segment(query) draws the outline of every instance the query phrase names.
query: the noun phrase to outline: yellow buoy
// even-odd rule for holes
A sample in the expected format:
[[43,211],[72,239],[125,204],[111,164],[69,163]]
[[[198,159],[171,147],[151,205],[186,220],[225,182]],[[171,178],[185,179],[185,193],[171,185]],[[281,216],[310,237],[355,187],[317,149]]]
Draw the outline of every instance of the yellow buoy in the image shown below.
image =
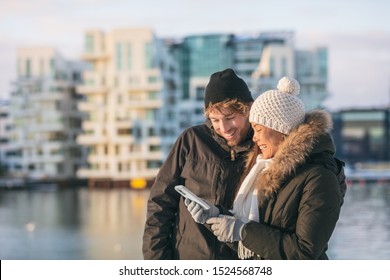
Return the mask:
[[130,187],[134,189],[143,189],[145,188],[147,184],[146,180],[141,178],[136,178],[138,179],[132,179],[130,182]]

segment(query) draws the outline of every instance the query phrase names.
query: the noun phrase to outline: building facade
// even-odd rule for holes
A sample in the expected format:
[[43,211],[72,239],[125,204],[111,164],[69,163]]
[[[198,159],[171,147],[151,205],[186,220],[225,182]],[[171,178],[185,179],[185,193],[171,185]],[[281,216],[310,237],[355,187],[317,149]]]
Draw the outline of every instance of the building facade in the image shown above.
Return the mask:
[[225,69],[233,66],[233,49],[231,43],[233,34],[205,34],[203,35],[196,35],[188,36],[178,40],[170,40],[166,39],[165,42],[170,52],[178,64],[181,80],[181,98],[178,116],[180,129],[183,129],[192,125],[204,122],[204,90],[209,80],[210,75],[215,72]]
[[10,153],[11,152],[9,147],[10,145],[10,132],[12,128],[12,121],[10,117],[10,110],[9,100],[0,100],[0,177],[6,175],[12,167],[12,165],[9,159]]
[[299,98],[304,102],[306,111],[319,108],[323,108],[323,102],[329,95],[327,86],[328,82],[328,65],[327,49],[323,47],[319,47],[312,50],[296,50],[291,40],[287,39],[279,41],[275,40],[265,44],[259,62],[257,69],[252,73],[252,86],[255,97],[264,92],[270,89],[275,89],[280,78],[287,76],[293,77],[298,80],[301,88]]
[[176,114],[176,108],[179,97],[179,75],[174,61],[166,51],[163,43],[147,28],[135,28],[133,29],[119,29],[108,32],[97,30],[89,30],[85,32],[85,46],[84,53],[82,58],[91,65],[91,70],[85,71],[83,75],[84,84],[78,87],[78,91],[84,96],[84,101],[79,104],[79,110],[86,113],[87,117],[83,123],[83,134],[78,137],[77,142],[81,145],[88,148],[88,164],[79,170],[78,177],[87,178],[91,181],[129,185],[129,181],[147,181],[153,180],[179,132]]
[[317,48],[311,51],[303,50],[296,50],[294,46],[294,33],[290,31],[281,31],[279,32],[263,32],[255,34],[209,34],[189,36],[178,41],[166,40],[167,45],[178,62],[182,82],[181,87],[183,95],[180,111],[180,127],[183,128],[204,122],[203,108],[204,90],[212,73],[230,67],[234,69],[239,76],[245,80],[255,98],[265,91],[276,87],[278,80],[284,76],[294,77],[301,83],[301,98],[305,104],[307,110],[322,107],[322,103],[328,95],[327,88],[327,48]]
[[18,48],[18,74],[17,79],[13,84],[13,89],[10,100],[10,114],[13,124],[9,140],[10,155],[9,160],[13,162],[12,175],[29,179],[50,180],[60,180],[73,179],[79,167],[84,162],[86,154],[76,143],[76,137],[81,131],[81,121],[83,116],[77,111],[77,101],[79,97],[75,90],[76,86],[80,81],[81,75],[84,65],[80,63],[66,60],[53,48],[36,47],[32,48]]
[[12,122],[9,140],[1,138],[8,150],[1,153],[8,155],[7,162],[14,176],[42,179],[76,177],[98,182],[112,182],[127,186],[133,182],[143,186],[153,180],[180,132],[187,127],[204,122],[204,90],[212,73],[231,67],[246,81],[254,97],[271,88],[275,88],[277,81],[284,75],[296,77],[301,85],[301,97],[308,109],[321,107],[322,100],[327,96],[327,48],[318,48],[312,51],[296,50],[293,43],[294,34],[290,32],[265,32],[247,35],[241,34],[208,34],[188,36],[178,40],[157,38],[150,28],[128,28],[109,31],[89,30],[85,32],[82,62],[73,62],[66,60],[53,48],[23,48],[18,50],[18,76],[11,94],[9,114]]
[[333,113],[334,125],[333,135],[337,149],[337,155],[343,160],[352,165],[363,162],[390,162],[390,107],[382,108],[368,109],[370,108],[359,109],[343,110]]

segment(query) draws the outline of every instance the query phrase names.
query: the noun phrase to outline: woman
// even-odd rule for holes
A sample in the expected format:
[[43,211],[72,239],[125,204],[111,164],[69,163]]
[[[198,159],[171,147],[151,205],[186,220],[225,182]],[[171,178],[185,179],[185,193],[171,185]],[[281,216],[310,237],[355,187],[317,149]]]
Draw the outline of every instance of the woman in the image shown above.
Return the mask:
[[[332,126],[331,116],[324,111],[313,111],[306,114],[302,101],[297,98],[300,88],[296,80],[285,77],[278,82],[278,90],[267,91],[256,99],[250,110],[250,121],[254,131],[253,140],[256,144],[258,152],[248,159],[250,171],[243,182],[237,194],[231,212],[235,215],[209,215],[206,222],[220,241],[230,243],[238,241],[238,256],[242,259],[328,259],[326,252],[328,244],[338,219],[346,187],[342,164],[334,157],[335,149],[330,133]],[[194,218],[202,214],[207,216],[207,212],[200,209],[192,202],[186,205]]]

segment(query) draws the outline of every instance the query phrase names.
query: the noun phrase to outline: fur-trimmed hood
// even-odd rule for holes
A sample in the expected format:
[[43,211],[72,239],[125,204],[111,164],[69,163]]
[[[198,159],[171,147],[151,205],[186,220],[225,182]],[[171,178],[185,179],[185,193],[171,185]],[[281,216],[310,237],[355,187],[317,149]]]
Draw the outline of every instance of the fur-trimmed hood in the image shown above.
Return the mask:
[[333,127],[333,123],[330,114],[322,110],[314,110],[305,114],[305,121],[295,129],[289,133],[279,147],[271,163],[268,168],[257,176],[255,183],[258,191],[259,201],[259,206],[282,186],[284,181],[289,177],[294,174],[298,167],[305,163],[315,154],[325,152],[334,156],[335,151],[335,147],[332,139],[329,133]]

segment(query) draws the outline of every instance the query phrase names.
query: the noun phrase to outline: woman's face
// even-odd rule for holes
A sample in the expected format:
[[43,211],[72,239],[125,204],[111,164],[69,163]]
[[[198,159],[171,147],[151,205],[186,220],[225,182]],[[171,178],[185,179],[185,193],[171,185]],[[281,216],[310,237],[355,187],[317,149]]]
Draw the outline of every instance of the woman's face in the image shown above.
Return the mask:
[[254,131],[253,141],[257,144],[260,149],[262,155],[264,159],[268,159],[273,157],[277,151],[279,146],[283,141],[285,135],[279,132],[259,124],[255,123],[252,122],[251,124]]

